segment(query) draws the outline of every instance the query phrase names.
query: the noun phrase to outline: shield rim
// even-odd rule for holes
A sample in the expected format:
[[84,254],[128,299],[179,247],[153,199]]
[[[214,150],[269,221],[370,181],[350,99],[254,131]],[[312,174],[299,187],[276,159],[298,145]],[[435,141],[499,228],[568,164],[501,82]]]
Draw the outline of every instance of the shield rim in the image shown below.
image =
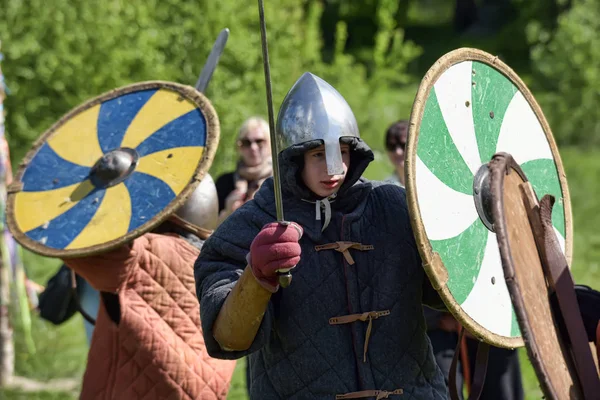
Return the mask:
[[519,89],[534,112],[546,136],[557,168],[564,203],[565,217],[565,254],[570,266],[572,259],[572,218],[570,197],[563,165],[551,130],[539,105],[526,85],[512,69],[497,57],[478,49],[470,48],[460,48],[450,52],[439,58],[427,72],[420,83],[413,105],[410,117],[406,161],[407,199],[411,223],[419,252],[423,260],[423,266],[432,284],[437,291],[451,313],[469,332],[479,339],[494,346],[511,349],[525,346],[522,337],[507,337],[492,332],[485,328],[468,315],[456,301],[447,287],[448,275],[447,270],[438,254],[434,252],[426,234],[421,214],[416,191],[416,150],[418,142],[418,136],[426,103],[432,88],[442,74],[453,65],[466,61],[476,61],[486,64],[500,72]]
[[[6,214],[7,226],[17,241],[24,247],[40,255],[56,258],[71,258],[95,255],[114,249],[150,231],[170,217],[187,199],[205,176],[211,166],[218,147],[220,136],[220,125],[217,113],[208,98],[191,86],[167,81],[153,80],[134,83],[111,90],[89,100],[72,109],[64,115],[38,138],[19,165],[13,181],[7,189],[7,205]],[[143,225],[117,239],[78,249],[65,250],[48,247],[30,238],[17,227],[14,211],[16,194],[22,190],[23,185],[21,181],[27,167],[40,148],[59,128],[76,115],[100,103],[137,91],[163,88],[177,92],[181,96],[194,103],[204,116],[207,126],[206,142],[203,154],[188,185],[161,211]]]

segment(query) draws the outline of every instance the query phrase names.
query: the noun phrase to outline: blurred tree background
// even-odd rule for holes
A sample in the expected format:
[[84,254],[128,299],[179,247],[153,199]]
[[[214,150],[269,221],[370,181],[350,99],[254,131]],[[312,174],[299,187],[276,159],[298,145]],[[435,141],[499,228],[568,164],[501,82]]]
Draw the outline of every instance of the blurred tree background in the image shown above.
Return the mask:
[[[376,160],[366,173],[368,177],[381,178],[391,170],[383,151],[383,134],[388,125],[399,118],[408,118],[420,79],[434,62],[445,53],[459,47],[475,47],[497,55],[524,79],[541,105],[558,142],[569,178],[575,219],[575,279],[594,285],[600,284],[600,247],[598,202],[589,191],[598,193],[600,130],[600,2],[596,0],[527,0],[497,1],[497,8],[482,7],[494,1],[475,1],[480,7],[479,24],[469,20],[469,13],[456,14],[454,0],[265,0],[275,111],[291,85],[304,71],[311,71],[331,83],[347,99],[355,113],[363,137],[376,152]],[[255,0],[148,0],[142,1],[106,0],[0,0],[0,38],[4,55],[2,66],[8,87],[6,127],[14,165],[18,165],[33,141],[70,109],[92,97],[123,85],[146,80],[166,80],[193,85],[220,30],[227,26],[232,33],[207,92],[221,121],[221,142],[211,172],[215,178],[235,164],[235,137],[241,122],[251,115],[267,116],[257,5]],[[85,364],[85,342],[80,317],[57,329],[36,318],[35,326],[39,340],[44,342],[34,357],[26,353],[17,334],[17,373],[41,379],[80,376]],[[45,260],[27,253],[26,258],[33,277],[42,284],[55,271],[55,260]],[[524,367],[529,397],[540,398],[536,380],[528,366]],[[237,380],[231,398],[242,398],[242,382]],[[38,393],[39,398],[72,398],[63,392],[64,397]],[[35,398],[14,392],[11,398]]]
[[[85,100],[116,87],[139,81],[157,79],[193,84],[220,30],[229,26],[231,36],[207,93],[219,114],[222,128],[222,144],[212,172],[216,174],[233,164],[234,138],[242,121],[250,115],[267,115],[257,10],[256,2],[198,0],[190,2],[171,0],[136,2],[113,0],[98,2],[55,0],[36,0],[24,1],[2,0],[3,17],[0,26],[6,60],[4,68],[11,94],[6,103],[8,111],[7,128],[15,162],[21,159],[32,141],[68,110]],[[343,93],[357,113],[363,131],[379,135],[386,121],[396,118],[399,107],[387,103],[392,94],[391,89],[416,80],[407,74],[407,65],[423,51],[419,47],[405,40],[394,19],[400,5],[395,1],[365,1],[370,7],[341,7],[332,14],[330,3],[304,0],[274,0],[267,2],[267,12],[274,96],[276,108],[291,85],[304,71],[309,70],[329,81]],[[362,43],[355,39],[365,34],[351,21],[355,14],[371,13],[373,32],[368,32],[369,41]],[[408,115],[411,99],[405,95],[402,114]],[[387,107],[387,115],[372,111]],[[360,54],[364,62],[358,62],[356,54]],[[355,46],[348,45],[354,39]]]
[[[458,34],[453,25],[454,2],[439,0],[268,0],[266,8],[276,111],[287,90],[304,71],[314,72],[330,82],[343,94],[355,111],[362,134],[373,147],[380,150],[382,133],[389,122],[408,115],[418,82],[434,61],[448,51],[463,46],[473,46],[498,55],[521,75],[539,98],[560,145],[600,145],[597,102],[600,88],[598,32],[600,3],[593,0],[516,0],[502,13],[508,21],[492,35],[477,33]],[[31,142],[67,111],[84,101],[111,89],[138,81],[159,79],[194,84],[219,30],[229,26],[231,36],[207,94],[219,113],[222,127],[222,143],[212,171],[214,175],[233,166],[235,134],[241,122],[251,114],[267,115],[256,1],[170,0],[135,2],[108,0],[102,2],[53,0],[0,0],[0,34],[5,55],[4,69],[10,94],[6,101],[8,134],[15,165],[23,157]]]

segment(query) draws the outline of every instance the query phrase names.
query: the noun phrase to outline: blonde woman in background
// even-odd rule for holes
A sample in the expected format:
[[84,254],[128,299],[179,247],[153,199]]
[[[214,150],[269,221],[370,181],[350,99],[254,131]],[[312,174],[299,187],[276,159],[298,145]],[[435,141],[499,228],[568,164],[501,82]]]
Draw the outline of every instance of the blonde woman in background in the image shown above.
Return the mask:
[[244,122],[239,131],[236,143],[239,156],[235,171],[221,175],[217,180],[216,184],[219,201],[219,222],[221,222],[247,201],[252,199],[254,195],[266,178],[272,176],[271,148],[268,123],[261,117],[251,117]]

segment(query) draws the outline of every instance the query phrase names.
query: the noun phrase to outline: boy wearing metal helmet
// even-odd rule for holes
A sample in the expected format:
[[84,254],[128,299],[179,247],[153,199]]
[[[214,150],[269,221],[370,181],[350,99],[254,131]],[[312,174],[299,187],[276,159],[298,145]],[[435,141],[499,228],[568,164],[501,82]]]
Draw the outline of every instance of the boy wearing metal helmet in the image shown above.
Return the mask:
[[102,254],[65,260],[66,264],[101,292],[101,303],[91,344],[80,399],[100,398],[163,399],[226,399],[235,362],[213,359],[207,354],[200,329],[199,306],[195,293],[192,266],[205,240],[217,224],[218,201],[215,185],[208,173],[186,201],[169,219],[154,230],[139,237],[125,246]]
[[[353,113],[341,94],[321,79],[307,72],[299,79],[286,96],[279,112],[276,133],[281,152],[278,156],[285,219],[291,223],[277,223],[272,178],[265,182],[252,201],[245,204],[228,218],[207,241],[195,266],[196,289],[201,305],[201,317],[206,346],[211,356],[233,360],[249,354],[251,399],[345,399],[400,398],[407,395],[416,399],[446,399],[447,393],[443,376],[435,362],[426,332],[421,303],[436,305],[441,301],[425,276],[409,222],[404,189],[394,185],[368,181],[360,177],[373,158],[370,148],[361,140]],[[278,274],[292,269],[292,284],[283,290],[278,286]]]

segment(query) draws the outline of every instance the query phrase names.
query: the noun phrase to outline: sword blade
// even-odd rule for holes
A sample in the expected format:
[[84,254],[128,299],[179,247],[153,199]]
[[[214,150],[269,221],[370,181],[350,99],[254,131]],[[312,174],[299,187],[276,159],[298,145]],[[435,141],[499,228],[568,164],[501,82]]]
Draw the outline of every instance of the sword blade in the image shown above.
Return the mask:
[[195,85],[196,90],[204,94],[206,90],[214,72],[218,63],[220,57],[226,45],[229,35],[229,29],[225,28],[219,34],[213,46],[206,62]]
[[[280,224],[288,224],[284,220],[280,178],[280,173],[278,161],[278,147],[275,133],[274,112],[272,98],[272,93],[267,38],[265,17],[264,16],[264,7],[263,0],[258,0],[260,23],[263,60],[266,88],[269,122],[271,145],[271,151],[274,186],[274,193],[276,208],[277,219]],[[280,285],[284,288],[288,287],[292,280],[292,274],[288,271],[286,272],[278,272],[278,280]]]
[[264,14],[264,7],[263,0],[258,0],[260,23],[263,60],[266,87],[267,101],[269,120],[272,162],[274,186],[274,190],[277,218],[278,222],[283,222],[284,220],[279,167],[278,160],[278,148],[275,133],[274,112],[273,108],[269,58],[267,41],[266,24]]

